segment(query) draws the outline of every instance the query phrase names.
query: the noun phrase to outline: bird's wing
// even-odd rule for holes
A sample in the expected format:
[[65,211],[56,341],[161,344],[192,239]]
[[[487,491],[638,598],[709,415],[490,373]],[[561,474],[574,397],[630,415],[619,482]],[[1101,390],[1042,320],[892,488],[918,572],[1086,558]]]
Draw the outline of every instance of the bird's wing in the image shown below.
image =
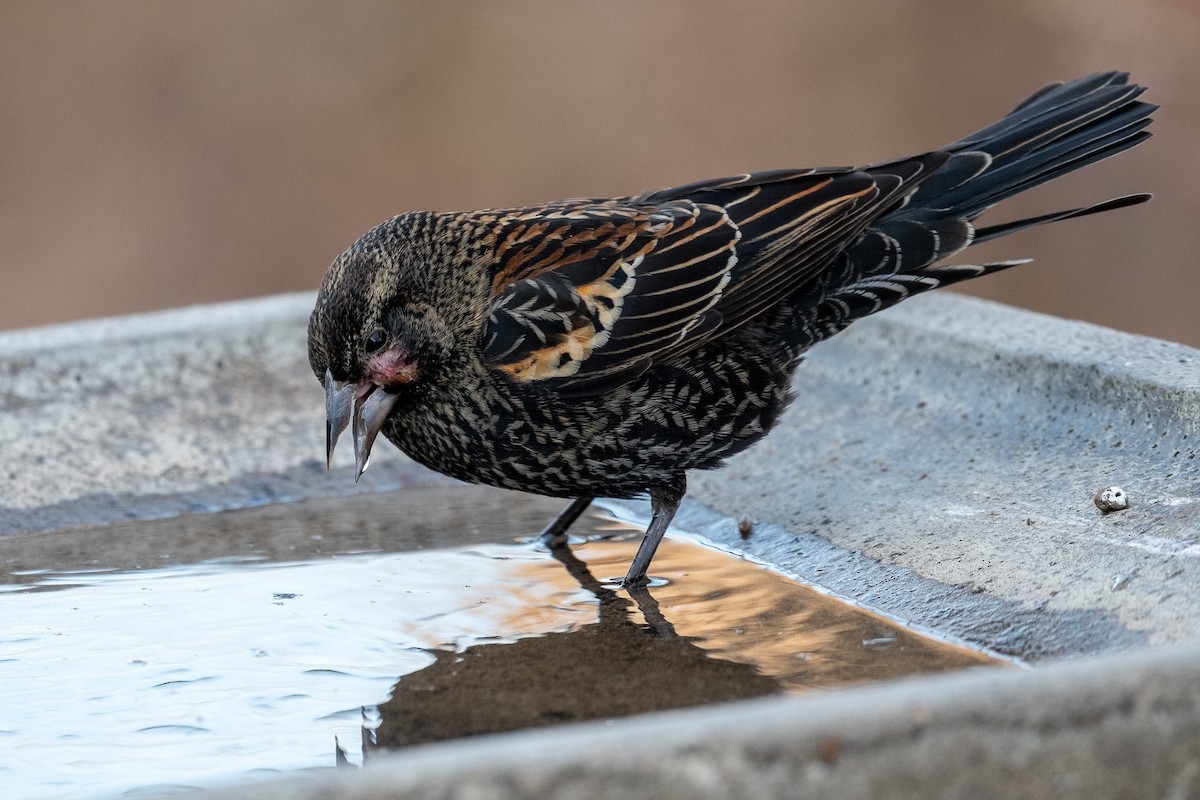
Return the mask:
[[795,291],[826,267],[879,213],[902,199],[904,191],[945,158],[939,154],[928,163],[915,159],[865,171],[840,169],[761,173],[694,184],[616,201],[579,201],[493,214],[490,245],[496,253],[492,304],[483,331],[482,346],[485,362],[515,382],[538,382],[565,395],[596,394],[637,377],[649,367],[687,351],[753,318]]
[[739,232],[722,208],[683,200],[650,207],[634,207],[618,203],[552,206],[506,214],[495,236],[497,258],[493,286],[494,297],[484,328],[482,343],[485,362],[515,382],[542,382],[559,390],[586,394],[628,381],[647,369],[657,355],[714,323],[709,313],[730,279]]
[[821,277],[841,253],[862,237],[874,221],[899,206],[950,157],[944,151],[932,153],[861,169],[830,168],[751,174],[656,192],[645,196],[647,202],[661,202],[685,192],[694,202],[715,203],[724,208],[742,235],[737,248],[738,259],[728,287],[715,309],[723,318],[722,331],[739,326]]

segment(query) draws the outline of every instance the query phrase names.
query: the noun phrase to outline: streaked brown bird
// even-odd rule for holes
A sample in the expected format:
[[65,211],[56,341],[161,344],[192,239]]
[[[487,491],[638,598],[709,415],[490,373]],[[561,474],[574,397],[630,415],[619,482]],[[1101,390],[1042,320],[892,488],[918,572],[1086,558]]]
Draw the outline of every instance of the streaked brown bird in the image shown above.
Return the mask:
[[687,471],[712,468],[765,436],[790,400],[789,379],[805,351],[859,319],[921,292],[1025,263],[1013,260],[976,266],[939,264],[969,246],[1030,227],[1144,202],[1144,194],[978,229],[973,220],[1005,198],[1132,147],[1144,139],[1154,106],[1136,100],[1145,90],[1114,71],[1042,88],[997,123],[938,150],[868,167],[781,170],[717,179],[615,199],[573,199],[520,209],[405,213],[372,229],[334,261],[323,281],[308,328],[309,360],[326,393],[327,459],[347,425],[351,426],[358,477],[380,432],[416,461],[461,480],[575,499],[542,535],[557,541],[594,498],[650,495],[653,516],[624,582],[639,585],[684,494]]

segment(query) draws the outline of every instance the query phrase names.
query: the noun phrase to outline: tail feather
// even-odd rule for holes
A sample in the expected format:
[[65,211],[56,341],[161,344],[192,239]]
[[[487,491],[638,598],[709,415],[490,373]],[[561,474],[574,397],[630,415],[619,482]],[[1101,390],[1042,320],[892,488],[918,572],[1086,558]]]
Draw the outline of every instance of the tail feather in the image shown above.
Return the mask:
[[1143,116],[1141,109],[1130,109],[1121,117],[1133,117],[1135,112],[1139,115],[1121,127],[1106,133],[1097,134],[1094,138],[1076,138],[1065,140],[994,169],[990,168],[975,181],[969,181],[948,195],[939,199],[939,203],[947,203],[956,215],[972,219],[1004,199],[1131,148],[1152,134],[1141,130],[1151,121]]
[[843,251],[789,307],[800,316],[789,343],[800,351],[838,332],[856,320],[893,305],[913,295],[1026,263],[1020,259],[980,265],[943,264],[942,260],[974,244],[1036,226],[1139,204],[1151,198],[1148,194],[1130,195],[1083,207],[1055,212],[976,229],[973,221],[999,201],[1137,145],[1150,135],[1145,129],[1156,106],[1137,100],[1145,88],[1130,84],[1126,73],[1108,72],[1042,88],[1020,104],[1003,119],[936,152],[946,160],[869,225],[849,249]]
[[1111,72],[1087,76],[1068,83],[1050,85],[1032,95],[1001,120],[942,149],[951,156],[913,191],[900,206],[879,218],[850,250],[847,278],[903,272],[914,274],[976,243],[1037,225],[1078,217],[1144,202],[1150,195],[1133,195],[1082,208],[1065,210],[975,230],[974,220],[1002,200],[1135,146],[1151,135],[1144,130],[1157,106],[1138,100],[1145,87],[1128,83],[1127,73]]
[[992,165],[993,157],[984,152],[973,150],[953,154],[944,165],[923,181],[916,192],[909,199],[908,203],[918,205],[923,201],[946,196],[951,192],[983,174]]
[[1121,197],[1086,207],[1073,209],[1005,223],[976,230],[973,243],[982,242],[1042,224],[1081,217],[1093,214],[1140,204],[1151,199],[1152,194],[1142,193]]
[[982,144],[1000,140],[1012,131],[1034,124],[1036,120],[1068,107],[1077,107],[1079,100],[1115,87],[1122,87],[1123,92],[1131,90],[1139,94],[1142,87],[1128,85],[1128,73],[1114,71],[1088,75],[1070,82],[1051,84],[1032,94],[1001,119],[990,125],[958,140],[943,149],[955,152],[973,149],[985,149]]
[[1039,149],[1047,144],[1070,137],[1080,131],[1089,132],[1101,124],[1105,118],[1123,108],[1144,91],[1141,86],[1108,86],[1051,111],[1036,116],[998,135],[979,142],[972,148],[987,152],[998,160],[1013,160]]
[[1103,73],[1052,87],[1038,94],[997,123],[944,148],[953,153],[950,164],[965,158],[977,165],[981,154],[991,160],[977,175],[948,188],[938,183],[936,174],[916,191],[906,208],[936,209],[972,218],[1007,197],[1134,146],[1149,135],[1141,133],[1156,106],[1135,100],[1145,91],[1144,87],[1126,84],[1126,73]]

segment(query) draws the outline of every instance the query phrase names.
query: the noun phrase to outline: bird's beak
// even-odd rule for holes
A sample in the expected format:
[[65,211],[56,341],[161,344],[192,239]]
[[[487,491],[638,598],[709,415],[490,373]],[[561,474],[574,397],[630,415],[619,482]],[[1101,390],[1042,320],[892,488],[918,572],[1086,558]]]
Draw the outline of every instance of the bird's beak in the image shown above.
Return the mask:
[[398,397],[371,384],[368,394],[356,401],[353,416],[353,432],[356,467],[355,482],[359,479],[368,466],[372,445]]
[[357,384],[348,382],[343,384],[335,381],[327,369],[325,385],[326,399],[327,467],[331,465],[333,451],[340,435],[351,423],[354,446],[356,467],[355,480],[359,479],[368,466],[372,445],[396,401],[396,396],[382,390],[372,382],[366,381]]
[[327,370],[325,378],[326,412],[326,419],[327,469],[331,467],[332,457],[338,438],[349,423],[352,413],[356,385],[349,383],[342,384],[334,381],[330,370]]

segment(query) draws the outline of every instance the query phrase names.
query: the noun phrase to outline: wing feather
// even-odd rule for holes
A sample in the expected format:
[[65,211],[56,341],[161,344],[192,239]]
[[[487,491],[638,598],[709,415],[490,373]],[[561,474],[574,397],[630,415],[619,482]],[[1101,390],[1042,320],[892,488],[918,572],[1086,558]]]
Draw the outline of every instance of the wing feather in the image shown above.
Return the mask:
[[[597,385],[596,378],[645,370],[642,360],[682,340],[719,297],[729,278],[739,233],[721,207],[678,201],[651,208],[634,208],[615,203],[599,207],[563,208],[504,214],[496,222],[501,228],[540,228],[537,237],[554,242],[531,250],[522,249],[532,238],[522,232],[498,232],[493,239],[517,250],[501,249],[498,255],[493,304],[484,329],[483,352],[489,365],[516,381],[544,381],[562,390],[574,385]],[[543,260],[534,263],[533,252]]]
[[484,327],[482,346],[485,362],[510,380],[547,386],[562,395],[593,394],[634,379],[655,363],[661,363],[741,325],[814,280],[883,212],[900,204],[949,155],[936,153],[863,170],[838,169],[794,170],[742,175],[611,201],[567,201],[533,209],[487,212],[491,233],[486,237],[495,251],[492,305]]

